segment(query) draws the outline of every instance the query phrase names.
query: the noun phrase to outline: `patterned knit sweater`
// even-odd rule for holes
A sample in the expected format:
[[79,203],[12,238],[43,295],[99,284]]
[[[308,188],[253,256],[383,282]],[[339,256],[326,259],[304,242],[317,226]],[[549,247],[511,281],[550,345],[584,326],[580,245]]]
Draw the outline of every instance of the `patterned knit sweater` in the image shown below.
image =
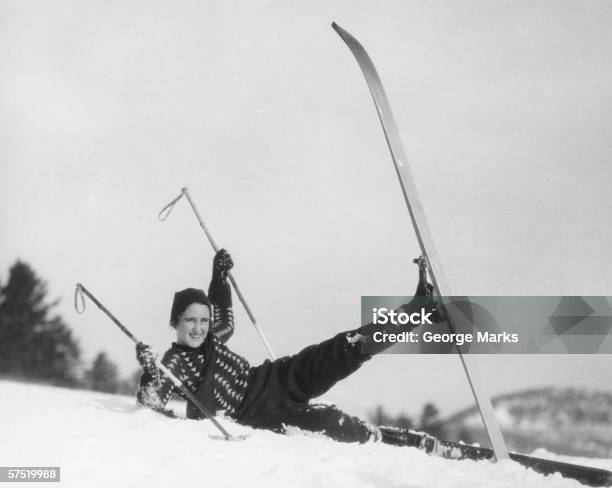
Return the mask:
[[[234,417],[244,398],[251,366],[247,360],[231,351],[224,343],[230,338],[234,330],[232,307],[224,308],[214,306],[213,325],[208,337],[200,347],[194,348],[175,343],[166,352],[161,361],[183,384],[190,392],[200,399],[213,414],[223,411],[229,416]],[[187,416],[191,418],[200,418],[201,414],[197,410],[182,394],[162,372],[156,369],[155,371],[145,371],[141,376],[137,392],[138,403],[170,416],[176,415],[165,407],[173,392],[188,401]]]

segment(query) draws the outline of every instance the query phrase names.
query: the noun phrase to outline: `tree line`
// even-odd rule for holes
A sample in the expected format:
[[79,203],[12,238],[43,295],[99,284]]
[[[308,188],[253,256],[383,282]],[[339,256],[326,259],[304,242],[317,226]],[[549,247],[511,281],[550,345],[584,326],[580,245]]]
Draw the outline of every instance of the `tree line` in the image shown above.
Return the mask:
[[0,374],[4,377],[75,388],[83,388],[112,393],[134,394],[139,371],[124,379],[120,378],[117,365],[111,360],[105,352],[99,352],[90,365],[85,364],[79,344],[72,332],[61,316],[53,312],[60,300],[49,300],[47,285],[26,262],[18,260],[9,269],[8,277],[5,283],[0,282]]
[[444,423],[440,417],[438,408],[430,402],[425,404],[419,416],[415,419],[403,413],[394,416],[387,413],[382,405],[378,405],[374,410],[368,413],[368,418],[373,424],[381,426],[390,426],[422,431],[434,436],[444,439],[448,437]]

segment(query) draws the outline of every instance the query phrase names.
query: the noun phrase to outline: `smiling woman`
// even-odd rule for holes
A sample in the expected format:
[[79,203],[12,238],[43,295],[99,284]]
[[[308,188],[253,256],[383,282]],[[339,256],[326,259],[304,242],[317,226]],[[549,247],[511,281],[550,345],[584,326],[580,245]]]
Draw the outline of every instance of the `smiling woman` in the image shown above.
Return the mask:
[[[210,306],[202,303],[193,302],[189,305],[178,319],[174,326],[176,330],[177,338],[177,343],[183,345],[195,348],[199,347],[204,342],[209,330],[211,313]],[[201,290],[190,289],[185,290],[198,292]]]
[[[208,296],[201,289],[187,288],[175,294],[171,312],[170,324],[175,330],[177,339],[160,360],[208,410],[214,414],[224,411],[227,415],[242,424],[283,432],[292,427],[323,433],[338,441],[353,442],[365,442],[375,440],[397,444],[422,443],[431,452],[437,444],[432,438],[408,436],[403,433],[374,426],[356,417],[349,416],[334,406],[313,404],[309,401],[323,394],[336,383],[354,372],[374,354],[361,347],[372,334],[373,324],[338,334],[326,341],[306,348],[298,353],[252,367],[246,359],[232,352],[225,344],[234,331],[230,285],[226,279],[233,263],[228,253],[222,249],[214,258],[213,273]],[[175,416],[165,408],[173,389],[172,382],[156,367],[156,358],[150,347],[142,343],[137,344],[137,357],[144,370],[137,393],[138,402],[166,415]],[[425,299],[415,299],[397,310],[402,313],[415,313],[422,310],[433,311],[436,305],[431,295],[431,285],[427,285],[424,261],[420,261],[418,295],[424,295]],[[187,418],[202,419],[204,414],[187,398]],[[374,350],[380,352],[389,346],[384,345]],[[404,328],[413,328],[415,324],[406,324]]]

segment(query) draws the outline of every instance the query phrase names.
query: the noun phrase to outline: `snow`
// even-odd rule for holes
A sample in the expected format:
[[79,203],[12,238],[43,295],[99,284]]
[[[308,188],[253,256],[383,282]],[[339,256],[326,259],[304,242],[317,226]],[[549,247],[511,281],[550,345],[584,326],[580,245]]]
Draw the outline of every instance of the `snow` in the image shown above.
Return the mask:
[[[3,426],[0,431],[0,464],[4,466],[61,466],[61,486],[112,486],[131,487],[206,486],[218,488],[242,486],[257,487],[386,487],[390,488],[459,487],[484,488],[521,487],[577,487],[579,483],[554,475],[545,478],[512,462],[497,463],[447,460],[431,457],[413,448],[401,448],[373,443],[365,445],[337,443],[317,435],[309,436],[297,433],[287,436],[251,429],[221,418],[224,426],[234,434],[251,434],[246,441],[228,442],[210,439],[209,434],[217,434],[210,422],[170,419],[146,409],[137,408],[132,397],[4,381],[0,381]],[[592,464],[612,470],[612,460],[589,461]],[[563,458],[570,461],[587,463],[587,460]],[[538,454],[555,457],[549,453]]]

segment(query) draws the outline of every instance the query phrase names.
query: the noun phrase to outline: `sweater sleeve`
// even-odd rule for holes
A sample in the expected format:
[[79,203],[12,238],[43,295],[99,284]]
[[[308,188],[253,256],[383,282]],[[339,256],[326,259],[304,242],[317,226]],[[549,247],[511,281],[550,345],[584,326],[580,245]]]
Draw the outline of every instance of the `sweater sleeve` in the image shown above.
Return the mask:
[[[160,370],[156,367],[155,370],[148,371],[144,371],[140,378],[136,394],[138,403],[165,415],[173,418],[177,417],[175,413],[166,407],[167,403],[171,396],[173,388],[173,382]],[[168,350],[162,359],[162,364],[168,368],[175,376],[179,375],[178,359]]]
[[209,288],[209,297],[213,305],[213,316],[212,333],[223,342],[227,342],[234,332],[234,320],[232,306],[231,288],[227,278],[223,279],[217,276],[213,276]]

